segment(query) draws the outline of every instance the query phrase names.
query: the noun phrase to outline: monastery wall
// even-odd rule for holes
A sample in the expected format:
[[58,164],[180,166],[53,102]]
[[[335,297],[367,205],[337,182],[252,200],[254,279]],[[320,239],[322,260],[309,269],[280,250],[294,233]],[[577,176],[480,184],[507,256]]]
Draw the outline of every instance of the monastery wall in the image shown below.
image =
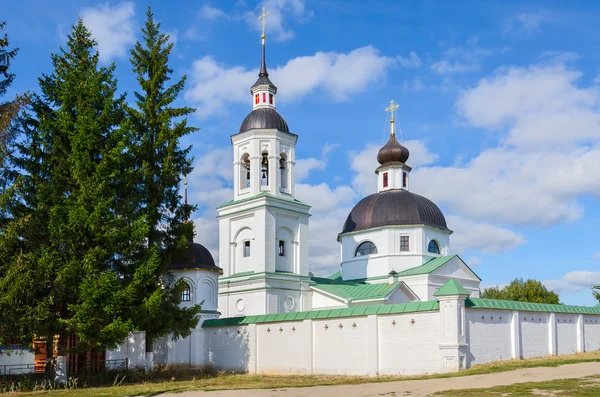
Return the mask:
[[[600,315],[592,315],[478,308],[470,307],[456,317],[444,315],[438,310],[342,317],[221,326],[207,326],[208,364],[217,368],[251,373],[377,375],[412,375],[459,370],[458,366],[470,367],[474,365],[506,360],[569,354],[600,349]],[[464,334],[458,333],[455,352],[459,360],[452,360],[448,352],[448,330],[463,320]]]

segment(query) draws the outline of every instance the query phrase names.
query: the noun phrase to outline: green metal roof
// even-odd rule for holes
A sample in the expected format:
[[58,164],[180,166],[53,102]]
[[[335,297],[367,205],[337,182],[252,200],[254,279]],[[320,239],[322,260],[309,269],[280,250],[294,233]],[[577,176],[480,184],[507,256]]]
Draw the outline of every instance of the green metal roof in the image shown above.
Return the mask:
[[310,311],[251,316],[243,317],[234,317],[218,319],[212,319],[206,320],[203,324],[202,328],[211,327],[242,325],[261,323],[299,321],[306,319],[326,319],[348,317],[363,316],[375,314],[392,314],[416,312],[439,310],[439,301],[426,301],[424,302],[415,302],[396,304],[387,304],[334,309],[327,309]]
[[501,300],[478,298],[467,298],[466,303],[466,308],[476,308],[514,310],[536,312],[570,313],[579,314],[600,314],[600,305],[593,307],[551,304],[524,302]]
[[454,279],[450,278],[440,289],[433,294],[435,296],[440,296],[461,295],[469,295],[472,293],[467,290],[459,283]]
[[332,284],[316,284],[312,286],[312,288],[337,296],[349,301],[385,298],[401,284],[401,282],[396,282],[391,284],[387,283],[369,284],[352,284],[348,283]]
[[338,271],[327,277],[327,279],[336,280],[342,281],[342,273],[340,269],[339,271]]
[[448,256],[443,256],[431,259],[424,264],[420,266],[414,268],[408,269],[398,273],[398,277],[412,276],[415,275],[429,274],[438,269],[454,258],[459,258],[469,269],[474,274],[481,280],[472,270],[462,259],[459,255],[450,255]]
[[219,209],[238,204],[254,200],[255,199],[267,197],[270,198],[274,198],[285,201],[291,202],[305,206],[309,207],[310,206],[296,199],[290,198],[278,197],[266,191],[265,191],[253,196],[238,200],[232,200],[216,208]]

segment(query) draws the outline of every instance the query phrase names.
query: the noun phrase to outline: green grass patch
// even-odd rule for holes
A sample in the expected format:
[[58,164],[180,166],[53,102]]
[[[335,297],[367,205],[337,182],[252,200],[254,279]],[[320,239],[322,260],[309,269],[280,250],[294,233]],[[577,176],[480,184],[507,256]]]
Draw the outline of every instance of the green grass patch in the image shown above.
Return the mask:
[[436,393],[435,396],[446,397],[497,397],[526,396],[565,397],[595,397],[600,396],[600,376],[593,376],[584,378],[556,380],[551,381],[522,383],[505,386],[500,386],[484,389],[477,389],[455,390]]

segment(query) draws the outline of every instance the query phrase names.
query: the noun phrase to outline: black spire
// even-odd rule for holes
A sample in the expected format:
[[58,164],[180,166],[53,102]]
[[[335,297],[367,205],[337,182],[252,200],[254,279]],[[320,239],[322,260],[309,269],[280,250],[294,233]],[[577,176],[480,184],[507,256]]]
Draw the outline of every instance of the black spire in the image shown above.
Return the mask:
[[262,50],[261,65],[259,75],[259,77],[268,77],[268,74],[266,66],[265,51],[265,41],[263,38],[262,43]]

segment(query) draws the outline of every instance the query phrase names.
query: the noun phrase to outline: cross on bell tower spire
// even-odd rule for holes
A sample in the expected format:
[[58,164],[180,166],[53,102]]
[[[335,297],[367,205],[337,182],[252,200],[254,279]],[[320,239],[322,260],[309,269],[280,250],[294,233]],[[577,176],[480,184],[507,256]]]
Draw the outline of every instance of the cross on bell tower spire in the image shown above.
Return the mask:
[[395,135],[395,130],[394,126],[395,118],[395,112],[398,107],[399,109],[399,105],[397,104],[392,100],[391,100],[389,106],[385,108],[385,111],[389,112],[391,116],[390,121],[391,127],[390,133],[391,135]]
[[262,14],[257,18],[261,20],[262,28],[262,32],[261,39],[263,40],[263,44],[266,37],[265,31],[266,19],[266,18],[269,14],[270,13],[266,12],[266,9],[263,5],[262,10]]

